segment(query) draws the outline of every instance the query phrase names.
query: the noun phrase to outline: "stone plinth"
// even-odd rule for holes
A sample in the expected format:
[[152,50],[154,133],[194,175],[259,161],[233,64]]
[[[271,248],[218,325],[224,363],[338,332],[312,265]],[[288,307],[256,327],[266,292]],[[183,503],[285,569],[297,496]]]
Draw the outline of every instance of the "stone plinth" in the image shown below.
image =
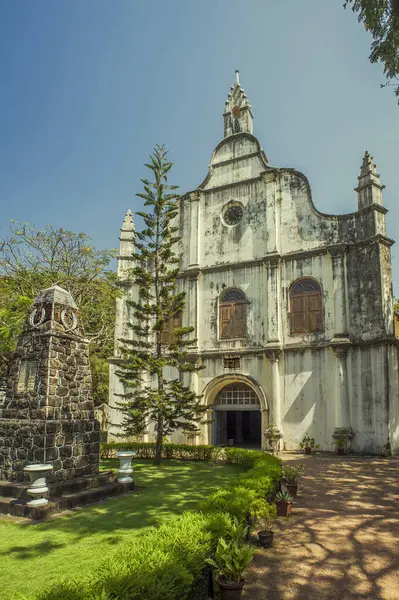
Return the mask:
[[53,463],[53,472],[48,475],[47,482],[67,480],[98,473],[100,425],[94,417],[88,342],[85,338],[79,311],[71,295],[60,287],[55,286],[41,292],[28,314],[10,366],[6,392],[0,411],[0,480],[23,482],[28,480],[23,471],[24,466],[35,463]]
[[65,480],[48,485],[48,504],[41,506],[30,506],[26,503],[30,498],[27,492],[27,485],[8,482],[0,482],[0,512],[14,517],[21,517],[34,520],[44,519],[55,513],[104,500],[112,496],[123,494],[134,490],[134,482],[122,483],[117,480],[117,475],[111,471],[98,474]]
[[51,420],[37,419],[33,420],[9,419],[0,419],[0,479],[18,482],[28,481],[28,476],[22,471],[25,465],[42,462],[50,462],[53,466],[53,471],[47,475],[47,482],[60,481],[97,473],[99,460],[99,423],[93,419],[89,420]]

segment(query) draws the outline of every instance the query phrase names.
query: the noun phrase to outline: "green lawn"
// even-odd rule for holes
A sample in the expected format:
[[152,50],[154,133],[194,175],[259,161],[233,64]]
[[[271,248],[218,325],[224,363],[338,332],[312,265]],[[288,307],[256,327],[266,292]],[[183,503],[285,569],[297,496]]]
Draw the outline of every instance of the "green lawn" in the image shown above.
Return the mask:
[[[55,518],[43,523],[32,525],[21,524],[0,519],[0,600],[9,600],[20,597],[18,593],[31,598],[36,590],[65,576],[78,579],[88,573],[102,561],[106,555],[115,551],[120,543],[141,534],[147,528],[158,524],[186,510],[195,510],[200,500],[210,494],[216,487],[227,484],[234,474],[242,470],[238,467],[199,462],[164,460],[160,467],[155,467],[152,461],[136,459],[133,463],[135,484],[143,488],[136,493],[77,510],[63,517]],[[115,468],[116,460],[103,461],[102,468]]]

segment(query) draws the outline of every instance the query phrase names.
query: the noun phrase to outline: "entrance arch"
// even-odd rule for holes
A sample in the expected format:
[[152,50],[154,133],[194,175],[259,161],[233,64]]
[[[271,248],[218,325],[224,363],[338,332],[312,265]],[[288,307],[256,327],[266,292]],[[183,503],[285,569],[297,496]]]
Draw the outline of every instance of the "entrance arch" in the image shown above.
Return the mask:
[[209,409],[208,416],[210,423],[208,427],[208,442],[217,445],[225,445],[232,444],[242,447],[262,448],[264,444],[263,434],[268,423],[268,404],[262,388],[250,377],[235,374],[235,375],[223,375],[212,380],[204,390],[206,403]]

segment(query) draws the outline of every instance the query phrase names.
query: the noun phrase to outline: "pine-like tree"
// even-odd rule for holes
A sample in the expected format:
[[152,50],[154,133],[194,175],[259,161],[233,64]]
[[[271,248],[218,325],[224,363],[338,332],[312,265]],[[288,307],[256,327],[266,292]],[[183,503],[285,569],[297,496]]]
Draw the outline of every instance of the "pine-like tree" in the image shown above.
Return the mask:
[[145,200],[144,206],[152,207],[149,212],[137,212],[144,219],[145,229],[136,233],[134,263],[131,274],[138,289],[138,301],[127,301],[133,309],[133,323],[127,323],[133,331],[132,339],[121,339],[123,360],[117,374],[124,386],[123,401],[116,403],[123,414],[122,435],[127,436],[137,435],[143,432],[149,423],[154,424],[156,435],[156,465],[161,463],[163,437],[178,429],[196,431],[206,409],[201,403],[200,398],[184,382],[184,373],[200,370],[196,362],[189,360],[187,347],[195,341],[187,338],[194,328],[182,326],[181,319],[185,301],[185,293],[177,290],[178,260],[177,252],[179,240],[175,223],[178,212],[178,186],[168,184],[168,175],[173,163],[168,161],[166,148],[158,145],[150,157],[151,163],[144,165],[152,171],[152,180],[143,179],[144,193],[136,194]]

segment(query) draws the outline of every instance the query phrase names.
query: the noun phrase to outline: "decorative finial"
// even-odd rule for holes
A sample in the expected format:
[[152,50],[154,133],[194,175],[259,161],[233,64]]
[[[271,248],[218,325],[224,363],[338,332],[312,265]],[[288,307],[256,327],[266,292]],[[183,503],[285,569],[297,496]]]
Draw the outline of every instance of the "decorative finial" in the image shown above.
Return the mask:
[[358,206],[359,210],[370,204],[378,204],[382,205],[382,191],[385,186],[381,184],[376,168],[376,166],[369,151],[366,151],[363,158],[359,176],[358,179],[358,187],[354,189],[358,195]]
[[235,83],[238,85],[240,85],[239,78],[239,70],[236,70],[235,73],[235,78],[236,76]]
[[136,231],[135,230],[134,219],[132,211],[129,209],[125,214],[121,229],[122,234],[123,234]]

